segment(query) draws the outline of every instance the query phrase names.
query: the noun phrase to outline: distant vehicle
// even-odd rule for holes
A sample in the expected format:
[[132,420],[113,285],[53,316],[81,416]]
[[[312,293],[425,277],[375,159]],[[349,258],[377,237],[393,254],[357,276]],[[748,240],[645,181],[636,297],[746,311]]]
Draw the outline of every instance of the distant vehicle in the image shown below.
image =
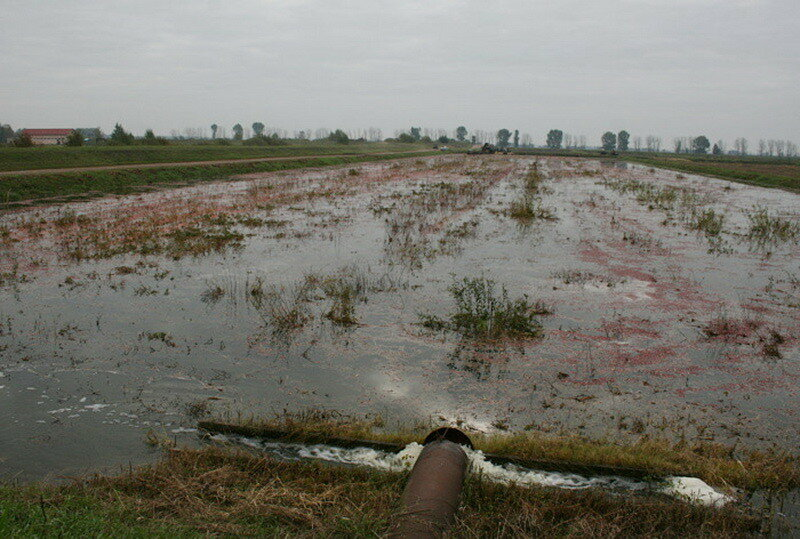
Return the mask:
[[449,150],[449,147],[447,146],[442,146],[438,149],[441,151],[445,151]]
[[488,143],[486,143],[481,146],[477,145],[474,146],[466,153],[471,154],[491,154],[498,153],[507,154],[509,153],[507,148],[500,148]]

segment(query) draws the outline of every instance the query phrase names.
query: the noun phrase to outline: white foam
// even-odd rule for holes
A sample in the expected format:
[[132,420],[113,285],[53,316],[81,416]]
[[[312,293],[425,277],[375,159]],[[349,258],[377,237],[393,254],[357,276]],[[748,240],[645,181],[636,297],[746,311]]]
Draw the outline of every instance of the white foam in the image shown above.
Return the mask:
[[96,412],[100,410],[109,406],[111,406],[108,404],[93,404],[89,405],[85,405],[84,407],[85,409],[90,410]]
[[[715,490],[700,479],[689,477],[668,477],[661,481],[648,481],[609,475],[589,477],[577,474],[530,469],[508,463],[496,464],[487,459],[482,451],[465,448],[471,473],[479,474],[483,479],[499,483],[526,486],[541,486],[576,490],[580,489],[599,488],[616,491],[647,491],[664,494],[697,504],[719,507],[734,499]],[[238,443],[269,452],[286,460],[316,459],[350,465],[364,466],[389,471],[395,471],[412,468],[423,448],[420,444],[412,442],[396,453],[364,447],[345,448],[323,444],[309,445],[268,441],[240,436],[213,435],[212,440]]]
[[720,507],[734,500],[731,497],[717,491],[699,478],[689,477],[675,476],[666,478],[666,484],[663,488],[662,492],[675,497],[682,498],[688,501],[696,504],[716,507]]

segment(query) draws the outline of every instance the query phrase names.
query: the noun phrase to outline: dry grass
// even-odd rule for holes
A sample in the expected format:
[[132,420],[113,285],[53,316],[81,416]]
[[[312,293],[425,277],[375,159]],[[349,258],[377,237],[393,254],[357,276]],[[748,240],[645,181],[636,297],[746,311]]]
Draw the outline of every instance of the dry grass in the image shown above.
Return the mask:
[[[520,433],[506,433],[489,435],[467,431],[477,448],[485,452],[534,463],[562,464],[573,469],[586,469],[612,467],[625,471],[657,476],[684,475],[699,477],[710,484],[721,487],[781,490],[800,487],[800,460],[798,456],[776,450],[743,452],[721,444],[684,441],[672,442],[644,436],[637,441],[625,444],[618,441],[589,439],[576,436],[553,436],[531,430]],[[279,431],[291,440],[320,443],[335,437],[403,444],[423,439],[434,425],[426,424],[386,430],[380,418],[367,421],[315,412],[280,416],[273,420],[236,418],[225,424],[238,426],[240,433],[253,436],[264,435],[273,436]]]
[[[200,535],[338,536],[363,537],[384,533],[398,507],[399,495],[405,485],[406,475],[308,462],[283,462],[246,452],[211,447],[200,450],[170,450],[161,462],[115,477],[99,477],[59,487],[0,488],[0,531],[5,535],[56,535],[60,536],[117,535],[195,536]],[[760,520],[735,508],[707,509],[668,499],[611,496],[595,490],[571,491],[540,488],[521,488],[486,483],[473,476],[466,481],[453,537],[583,536],[592,537],[664,536],[669,537],[705,536],[730,537],[759,532]]]

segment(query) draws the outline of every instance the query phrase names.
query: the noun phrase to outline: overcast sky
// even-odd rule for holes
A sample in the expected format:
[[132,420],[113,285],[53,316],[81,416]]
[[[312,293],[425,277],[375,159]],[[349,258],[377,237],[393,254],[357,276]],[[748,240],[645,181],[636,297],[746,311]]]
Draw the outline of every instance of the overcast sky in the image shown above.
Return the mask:
[[116,121],[140,135],[148,127],[160,134],[189,127],[248,125],[255,121],[291,131],[312,128],[382,128],[385,136],[411,125],[452,129],[461,123],[471,129],[518,129],[542,143],[547,129],[558,128],[596,143],[604,130],[628,129],[633,136],[655,134],[667,141],[675,136],[705,134],[711,139],[778,138],[800,141],[800,0],[483,0],[479,1],[195,0],[0,0],[0,121],[16,128],[100,126],[108,132]]

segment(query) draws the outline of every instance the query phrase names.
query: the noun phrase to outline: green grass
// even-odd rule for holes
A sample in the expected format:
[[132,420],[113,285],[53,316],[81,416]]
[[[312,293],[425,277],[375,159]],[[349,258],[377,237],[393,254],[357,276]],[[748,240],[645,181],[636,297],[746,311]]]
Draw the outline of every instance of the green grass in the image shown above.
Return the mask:
[[[316,462],[281,462],[254,453],[213,447],[200,450],[170,450],[161,462],[116,476],[86,479],[62,486],[0,487],[0,537],[27,537],[195,537],[213,535],[235,536],[372,537],[385,533],[399,508],[399,498],[407,480],[407,473],[391,473],[353,467],[330,466]],[[471,475],[466,480],[452,533],[452,537],[518,537],[522,536],[605,537],[655,536],[674,537],[732,537],[759,532],[761,520],[734,506],[718,509],[699,507],[667,498],[612,496],[597,490],[574,491],[543,488],[525,488],[493,484]]]
[[[22,175],[0,177],[0,207],[17,202],[34,202],[58,197],[77,198],[88,198],[112,194],[129,194],[144,189],[179,184],[226,179],[234,175],[312,167],[332,166],[405,157],[402,153],[368,156],[304,158],[294,160],[170,167],[115,170],[102,170],[87,172],[56,173],[31,176]],[[418,156],[431,155],[437,153],[432,151]]]
[[0,147],[0,171],[15,171],[54,168],[62,168],[199,161],[328,155],[398,152],[431,149],[431,144],[376,143],[338,144],[327,142],[293,142],[284,146],[217,145],[213,144],[197,145],[177,144],[165,146],[90,146],[78,147],[50,146],[26,148]]
[[778,158],[747,156],[721,156],[625,153],[621,158],[625,160],[650,166],[722,178],[742,183],[772,188],[779,188],[792,191],[800,191],[800,158]]

